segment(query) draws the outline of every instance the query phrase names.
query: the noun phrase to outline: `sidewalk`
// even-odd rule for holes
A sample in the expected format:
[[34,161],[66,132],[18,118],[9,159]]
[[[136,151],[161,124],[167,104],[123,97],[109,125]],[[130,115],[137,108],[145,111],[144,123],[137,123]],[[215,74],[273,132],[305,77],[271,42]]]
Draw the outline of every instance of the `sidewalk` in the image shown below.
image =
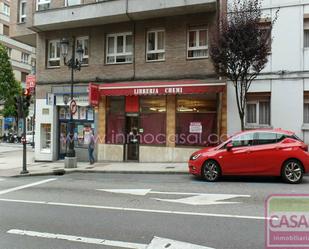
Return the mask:
[[144,174],[188,174],[187,163],[147,163],[121,162],[117,163],[113,162],[96,163],[92,165],[88,163],[82,162],[78,162],[77,168],[71,169],[64,169],[64,161],[58,161],[49,163],[41,162],[37,162],[26,165],[29,172],[29,174],[24,175],[20,175],[21,165],[19,167],[9,168],[4,169],[0,167],[0,177],[10,177],[29,176],[48,175],[52,175],[72,173],[76,172],[83,173],[121,173]]

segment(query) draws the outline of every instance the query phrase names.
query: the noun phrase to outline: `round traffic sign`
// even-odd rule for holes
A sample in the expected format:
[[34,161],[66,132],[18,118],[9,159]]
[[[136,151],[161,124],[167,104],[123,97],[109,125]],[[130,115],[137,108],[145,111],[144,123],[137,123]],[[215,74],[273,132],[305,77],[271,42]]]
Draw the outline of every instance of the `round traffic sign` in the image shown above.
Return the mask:
[[77,105],[75,100],[73,99],[70,104],[70,111],[73,116],[77,111]]

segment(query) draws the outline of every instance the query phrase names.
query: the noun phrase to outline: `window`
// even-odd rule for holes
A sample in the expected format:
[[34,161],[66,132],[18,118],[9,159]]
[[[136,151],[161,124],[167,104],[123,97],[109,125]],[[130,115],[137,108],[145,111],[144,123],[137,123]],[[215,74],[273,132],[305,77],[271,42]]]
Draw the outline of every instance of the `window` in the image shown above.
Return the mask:
[[50,68],[56,67],[60,67],[60,41],[58,40],[48,41],[48,62],[47,66]]
[[307,18],[304,19],[304,25],[303,23],[304,27],[304,48],[309,48],[309,19]]
[[107,53],[106,62],[107,64],[128,63],[132,63],[133,57],[133,38],[132,33],[124,33],[122,34],[115,34],[107,35],[107,39],[106,44],[107,44],[106,51],[107,49],[106,55]]
[[280,140],[278,139],[282,139],[282,134],[273,133],[267,132],[259,132],[257,133],[256,134],[255,143],[256,145],[271,144],[276,143]]
[[88,65],[89,63],[89,38],[87,37],[79,37],[78,39],[77,37],[76,43],[76,47],[77,49],[80,45],[81,46],[84,52],[83,56],[83,60],[82,64],[84,65]]
[[304,30],[304,48],[309,48],[309,30]]
[[245,134],[244,134],[237,136],[234,138],[232,140],[233,147],[238,147],[249,146],[253,145],[254,141],[254,133],[247,133]]
[[3,33],[5,36],[9,36],[9,26],[5,25],[3,25]]
[[147,55],[146,60],[149,61],[161,61],[165,59],[165,31],[163,30],[158,30],[154,31],[151,31],[147,32]]
[[259,30],[262,37],[264,38],[264,37],[268,39],[266,41],[268,46],[271,50],[271,43],[272,39],[271,34],[271,23],[266,21],[264,22],[260,22],[259,25]]
[[7,53],[9,58],[11,58],[12,48],[7,47],[6,50],[7,48]]
[[304,120],[304,124],[309,124],[309,93],[305,92],[304,95],[304,118],[303,116]]
[[22,52],[21,55],[21,62],[27,64],[29,63],[29,54]]
[[69,6],[80,5],[81,4],[81,0],[65,0],[65,6]]
[[37,0],[37,10],[39,11],[46,10],[50,8],[50,4],[51,0]]
[[51,124],[41,124],[41,151],[46,152],[50,152],[51,148]]
[[199,27],[195,28],[190,28],[188,32],[188,49],[187,47],[188,52],[187,56],[189,59],[196,58],[204,58],[208,57],[208,30],[204,27],[197,28]]
[[24,23],[26,20],[26,0],[19,0],[19,23]]
[[144,96],[140,98],[140,132],[140,143],[143,144],[162,145],[166,144],[166,96]]
[[270,96],[266,94],[248,94],[247,97],[247,102],[246,106],[245,115],[246,126],[250,128],[251,126],[253,127],[257,127],[270,126]]
[[4,3],[3,6],[3,13],[7,15],[8,16],[10,16],[10,6],[8,4]]
[[176,145],[197,146],[205,146],[217,143],[216,138],[211,135],[216,133],[217,119],[217,98],[216,94],[212,94],[208,94],[198,95],[183,95],[177,96],[177,101],[176,106],[177,110],[176,117]]
[[124,115],[125,111],[125,101],[124,97],[107,97],[107,124],[106,139],[106,143],[111,144],[124,144],[125,140],[125,134],[124,136],[125,126],[125,119]]

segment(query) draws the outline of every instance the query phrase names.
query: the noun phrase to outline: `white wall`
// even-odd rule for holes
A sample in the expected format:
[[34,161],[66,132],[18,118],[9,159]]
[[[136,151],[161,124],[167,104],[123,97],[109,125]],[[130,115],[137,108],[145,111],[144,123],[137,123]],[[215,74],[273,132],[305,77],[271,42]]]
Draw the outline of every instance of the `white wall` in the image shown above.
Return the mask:
[[277,128],[281,128],[289,130],[296,132],[298,136],[302,137],[302,132],[301,130],[303,122],[303,80],[272,80],[271,105],[271,123],[273,127]]
[[[46,105],[46,100],[44,99],[37,99],[36,102],[36,116],[35,139],[35,160],[38,161],[51,161],[56,160],[57,148],[56,138],[57,130],[56,111],[54,106],[50,105]],[[41,124],[51,124],[52,139],[51,140],[51,147],[50,151],[43,151],[41,147],[42,134],[41,133]],[[43,114],[43,110],[48,110],[48,114]]]

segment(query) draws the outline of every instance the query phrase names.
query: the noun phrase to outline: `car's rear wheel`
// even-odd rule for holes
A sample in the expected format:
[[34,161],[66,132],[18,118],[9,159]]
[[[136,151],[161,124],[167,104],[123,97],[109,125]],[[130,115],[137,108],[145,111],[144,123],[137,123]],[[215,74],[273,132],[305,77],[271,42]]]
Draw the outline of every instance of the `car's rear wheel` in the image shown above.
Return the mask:
[[304,173],[302,164],[297,160],[293,159],[292,159],[285,162],[282,169],[282,177],[287,183],[296,184],[300,183],[302,181],[303,175]]
[[204,179],[209,182],[213,182],[217,181],[221,174],[221,169],[219,165],[216,161],[212,160],[207,160],[204,164],[202,170],[202,174]]

